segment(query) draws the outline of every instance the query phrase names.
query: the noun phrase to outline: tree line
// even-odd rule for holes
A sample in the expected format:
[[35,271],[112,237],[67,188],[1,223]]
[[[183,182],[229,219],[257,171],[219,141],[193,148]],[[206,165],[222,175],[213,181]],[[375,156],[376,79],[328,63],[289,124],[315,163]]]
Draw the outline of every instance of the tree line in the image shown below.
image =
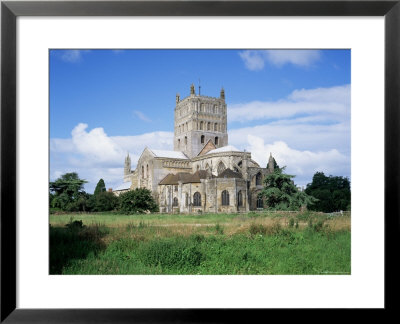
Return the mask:
[[277,167],[274,172],[266,176],[264,180],[264,188],[259,195],[264,198],[268,209],[277,210],[299,210],[305,207],[310,210],[324,212],[347,211],[351,210],[351,195],[350,182],[348,178],[340,176],[327,176],[322,172],[316,172],[313,177],[312,182],[307,185],[304,191],[299,190],[295,185],[293,179],[295,176],[284,173],[285,167],[281,168]]
[[133,213],[154,212],[158,211],[158,207],[152,196],[150,191],[146,189],[138,189],[132,190],[117,196],[107,190],[103,179],[99,180],[92,195],[84,191],[84,185],[87,181],[79,178],[77,173],[73,172],[64,174],[53,182],[49,182],[49,203],[51,212],[61,211],[70,212],[96,212],[111,211],[115,210],[122,213],[129,214]]

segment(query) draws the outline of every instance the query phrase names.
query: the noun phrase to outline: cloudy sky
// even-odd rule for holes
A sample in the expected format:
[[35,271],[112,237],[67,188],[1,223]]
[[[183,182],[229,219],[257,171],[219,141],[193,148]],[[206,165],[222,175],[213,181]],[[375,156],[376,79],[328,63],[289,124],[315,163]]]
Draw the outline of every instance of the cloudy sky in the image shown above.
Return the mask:
[[54,180],[65,172],[77,172],[80,177],[87,180],[85,191],[92,193],[99,179],[104,178],[107,188],[114,188],[122,183],[124,158],[127,152],[131,154],[133,170],[142,151],[146,146],[156,149],[172,149],[175,96],[179,92],[182,99],[189,94],[190,84],[195,83],[197,93],[200,84],[201,94],[217,97],[222,86],[225,90],[228,109],[228,124],[229,144],[252,152],[252,158],[265,167],[271,151],[280,167],[285,165],[287,173],[296,175],[295,184],[303,186],[310,182],[314,173],[319,170],[326,174],[350,177],[350,99],[351,87],[350,50],[50,50],[50,179]]

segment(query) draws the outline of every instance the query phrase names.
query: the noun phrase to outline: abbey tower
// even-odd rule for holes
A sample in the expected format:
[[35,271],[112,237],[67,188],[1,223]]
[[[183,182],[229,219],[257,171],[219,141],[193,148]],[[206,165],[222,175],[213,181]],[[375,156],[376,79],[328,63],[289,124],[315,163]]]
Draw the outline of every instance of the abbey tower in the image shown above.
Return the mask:
[[193,83],[190,89],[190,95],[181,101],[178,93],[176,96],[176,103],[174,119],[174,151],[179,151],[183,152],[190,158],[196,157],[209,140],[218,148],[228,145],[227,122],[227,107],[225,101],[225,94],[224,89],[221,89],[220,98],[196,95]]

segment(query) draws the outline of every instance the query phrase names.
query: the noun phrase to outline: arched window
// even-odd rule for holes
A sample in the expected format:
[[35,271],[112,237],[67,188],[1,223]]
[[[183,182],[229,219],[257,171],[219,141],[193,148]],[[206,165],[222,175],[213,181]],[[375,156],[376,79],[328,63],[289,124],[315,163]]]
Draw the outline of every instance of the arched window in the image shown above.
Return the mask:
[[187,137],[186,135],[184,139],[185,145],[187,145]]
[[256,176],[256,185],[262,185],[262,177],[261,173],[258,173]]
[[205,169],[208,170],[210,168],[208,163],[207,162]]
[[149,167],[147,163],[146,170],[146,176],[148,179],[149,175]]
[[214,131],[218,131],[218,125],[216,122],[214,125]]
[[201,206],[201,194],[199,192],[195,192],[193,196],[193,206]]
[[239,191],[237,195],[237,201],[238,207],[239,207],[243,206],[243,202],[242,191]]
[[262,197],[258,197],[257,199],[256,206],[257,204],[257,208],[263,208],[263,201]]
[[218,145],[219,139],[218,137],[215,137],[215,145]]
[[143,179],[145,175],[144,174],[144,166],[142,166],[141,170],[142,168],[142,177]]
[[211,130],[211,124],[209,121],[207,124],[207,130]]
[[239,161],[238,164],[238,165],[241,169],[242,165],[242,161]]
[[205,136],[203,135],[201,135],[201,144],[204,144],[205,138]]
[[200,124],[200,130],[203,130],[203,121],[201,121]]
[[180,139],[178,139],[178,148],[180,148]]
[[201,168],[199,167],[201,166],[197,165],[197,171]]
[[178,206],[178,199],[176,196],[173,200],[173,206]]
[[186,131],[190,130],[188,128],[188,123],[186,121]]
[[229,192],[225,190],[224,190],[221,195],[222,199],[222,205],[224,206],[228,206],[229,204]]
[[222,173],[226,168],[223,162],[220,162],[217,169],[218,175]]

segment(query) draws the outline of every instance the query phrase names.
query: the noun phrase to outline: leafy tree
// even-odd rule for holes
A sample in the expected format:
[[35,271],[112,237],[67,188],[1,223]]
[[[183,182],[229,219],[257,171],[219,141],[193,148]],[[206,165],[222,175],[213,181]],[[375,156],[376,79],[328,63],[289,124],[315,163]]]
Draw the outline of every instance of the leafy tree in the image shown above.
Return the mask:
[[276,168],[273,173],[269,174],[264,180],[264,188],[259,195],[265,198],[269,209],[282,210],[298,210],[302,207],[315,202],[315,198],[308,195],[304,192],[299,191],[292,180],[296,176],[283,173],[285,167],[281,168]]
[[106,188],[105,183],[103,179],[100,179],[98,182],[94,191],[94,194],[95,196],[101,192],[106,192]]
[[147,211],[154,212],[158,211],[158,206],[152,197],[151,192],[147,189],[141,188],[136,189],[128,191],[124,193],[119,196],[119,210],[126,214],[143,213]]
[[50,200],[51,207],[55,207],[64,210],[72,211],[79,210],[79,204],[77,204],[78,200],[85,196],[85,192],[83,190],[83,186],[87,181],[80,179],[77,173],[73,172],[74,173],[67,173],[63,175],[55,181],[49,183],[50,194],[52,197]]
[[100,192],[96,195],[93,195],[94,201],[93,211],[108,211],[112,210],[116,208],[118,204],[118,198],[111,192]]
[[312,183],[307,185],[305,192],[317,198],[318,202],[313,205],[308,206],[309,209],[318,211],[331,212],[341,210],[350,210],[351,206],[351,197],[350,182],[348,178],[339,176],[327,176],[322,172],[316,172],[313,177]]

